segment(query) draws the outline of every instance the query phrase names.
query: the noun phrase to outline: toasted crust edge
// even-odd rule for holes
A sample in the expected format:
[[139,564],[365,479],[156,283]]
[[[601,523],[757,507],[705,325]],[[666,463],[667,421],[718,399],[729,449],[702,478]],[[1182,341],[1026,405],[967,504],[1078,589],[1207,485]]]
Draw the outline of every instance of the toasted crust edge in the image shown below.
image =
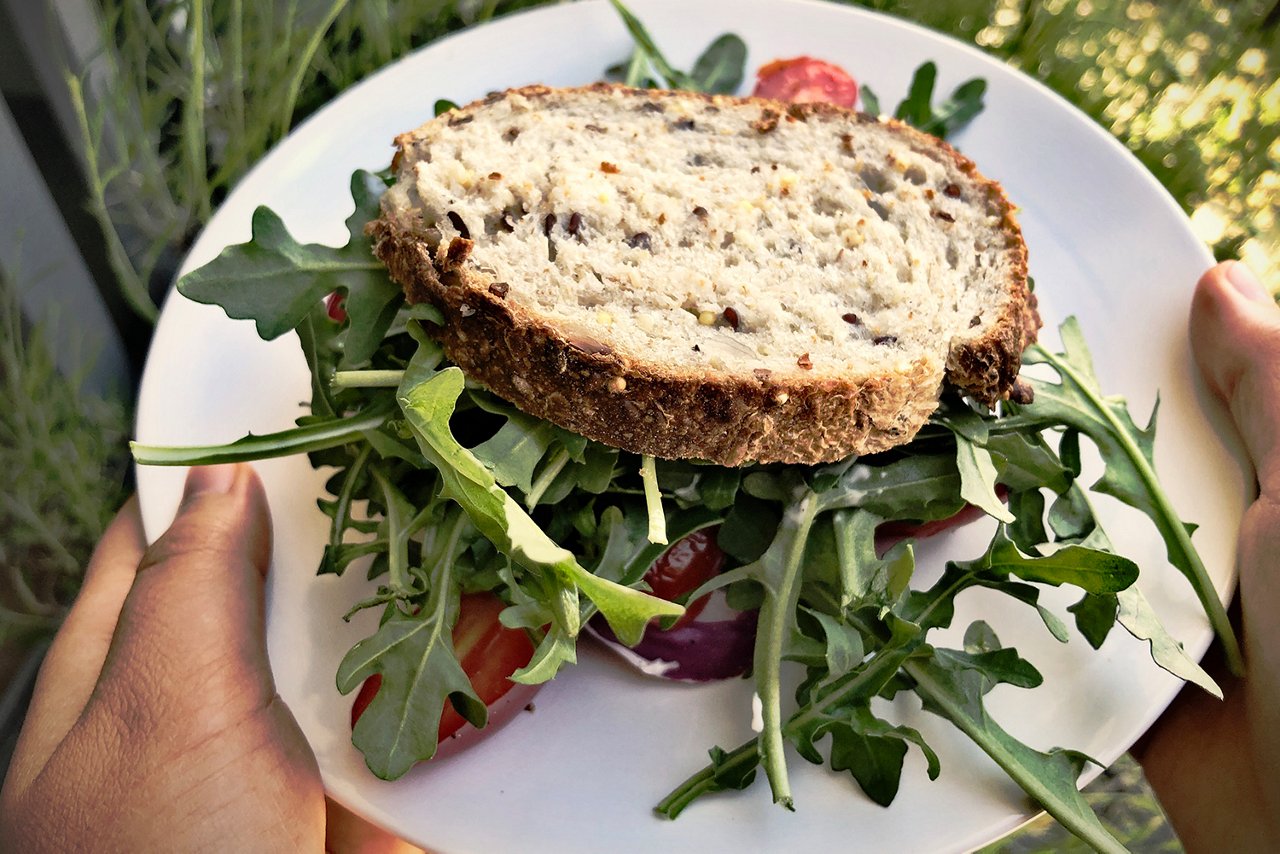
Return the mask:
[[[594,340],[575,340],[523,306],[506,300],[492,280],[466,264],[471,242],[457,238],[434,257],[409,224],[386,211],[366,228],[376,252],[411,303],[430,302],[443,312],[445,325],[431,328],[451,360],[467,374],[524,411],[611,446],[664,458],[697,458],[732,467],[749,461],[813,464],[886,450],[909,441],[936,408],[941,389],[937,368],[915,361],[906,372],[858,377],[703,377],[667,371],[657,364],[629,358]],[[987,334],[952,348],[947,360],[945,380],[989,405],[1008,395],[1019,370],[1021,352],[1034,338],[1041,322],[1026,283],[1026,252],[1012,208],[999,185],[980,175],[973,163],[945,143],[895,122],[919,143],[955,160],[959,167],[987,187],[988,202],[1003,214],[1000,228],[1016,258],[1009,300]],[[849,115],[849,111],[826,104],[787,105],[756,98],[745,99],[594,84],[583,91],[618,92],[655,99],[674,97],[754,104],[794,115]],[[464,115],[500,96],[544,97],[562,91],[543,86],[528,86],[493,95],[458,110]],[[415,132],[398,135],[395,166],[415,142]],[[858,113],[858,121],[879,121]]]

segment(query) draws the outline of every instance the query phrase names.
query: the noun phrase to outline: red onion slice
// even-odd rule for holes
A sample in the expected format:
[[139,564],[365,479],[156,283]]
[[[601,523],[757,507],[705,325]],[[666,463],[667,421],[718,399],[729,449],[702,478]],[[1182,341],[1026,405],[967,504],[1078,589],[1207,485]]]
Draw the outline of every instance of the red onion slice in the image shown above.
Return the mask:
[[642,673],[654,677],[693,682],[703,682],[740,676],[749,671],[752,662],[758,611],[738,611],[728,619],[696,620],[665,631],[651,625],[635,648],[628,648],[619,641],[604,620],[597,615],[586,626],[586,631]]

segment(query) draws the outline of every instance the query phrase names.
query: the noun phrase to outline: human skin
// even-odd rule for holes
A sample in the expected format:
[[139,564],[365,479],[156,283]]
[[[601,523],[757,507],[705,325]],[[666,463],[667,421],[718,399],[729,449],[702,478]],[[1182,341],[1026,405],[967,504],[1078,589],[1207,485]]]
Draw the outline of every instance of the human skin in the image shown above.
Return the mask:
[[1135,752],[1187,851],[1280,852],[1280,622],[1275,615],[1280,612],[1280,310],[1272,296],[1242,263],[1225,262],[1205,273],[1196,287],[1190,319],[1190,338],[1196,361],[1209,389],[1227,406],[1257,473],[1258,496],[1246,512],[1240,529],[1238,553],[1240,621],[1246,660],[1246,678],[1231,677],[1218,660],[1209,662],[1225,692],[1220,702],[1201,691],[1186,687]]
[[96,851],[331,851],[376,854],[417,850],[377,830],[325,799],[315,757],[287,706],[275,691],[265,644],[263,588],[271,550],[270,522],[262,486],[249,466],[227,466],[192,470],[174,525],[148,549],[135,499],[129,502],[108,529],[88,566],[82,590],[45,659],[0,799],[0,850],[29,852]]

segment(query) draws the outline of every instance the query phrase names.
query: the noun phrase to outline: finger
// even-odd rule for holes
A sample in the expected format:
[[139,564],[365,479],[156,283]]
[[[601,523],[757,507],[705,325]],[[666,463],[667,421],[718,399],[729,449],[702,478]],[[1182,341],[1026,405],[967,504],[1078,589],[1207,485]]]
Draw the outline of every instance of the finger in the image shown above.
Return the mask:
[[331,799],[326,797],[326,818],[325,851],[329,854],[424,854],[423,850],[375,826]]
[[138,564],[146,546],[136,497],[131,498],[116,516],[99,541],[87,568],[80,592],[47,653],[38,676],[24,726],[10,766],[7,783],[23,791],[81,714],[99,677],[124,600],[132,584]]
[[1199,280],[1193,300],[1190,327],[1191,341],[1196,360],[1209,386],[1227,405],[1252,458],[1264,493],[1280,497],[1280,307],[1245,265],[1231,260],[1211,269]]
[[124,601],[116,631],[90,709],[99,702],[145,731],[177,726],[214,732],[264,707],[275,694],[267,661],[263,611],[263,580],[269,560],[271,534],[267,505],[260,482],[249,467],[241,465],[193,469],[174,523],[144,554],[133,585]]

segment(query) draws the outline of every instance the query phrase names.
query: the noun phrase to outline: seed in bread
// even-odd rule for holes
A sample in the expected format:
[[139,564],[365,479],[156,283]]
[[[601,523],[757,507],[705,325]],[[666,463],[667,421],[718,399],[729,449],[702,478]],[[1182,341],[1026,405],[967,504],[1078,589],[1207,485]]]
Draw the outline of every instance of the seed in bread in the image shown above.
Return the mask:
[[830,106],[640,90],[600,84],[578,89],[521,88],[449,112],[397,139],[396,182],[383,197],[381,218],[370,225],[377,253],[412,300],[433,302],[447,318],[437,333],[449,357],[472,377],[531,414],[624,450],[671,458],[700,458],[732,466],[746,461],[814,463],[879,451],[910,440],[935,408],[944,382],[989,404],[1008,395],[1039,322],[1026,282],[1026,252],[1004,192],[948,145],[902,124]]

